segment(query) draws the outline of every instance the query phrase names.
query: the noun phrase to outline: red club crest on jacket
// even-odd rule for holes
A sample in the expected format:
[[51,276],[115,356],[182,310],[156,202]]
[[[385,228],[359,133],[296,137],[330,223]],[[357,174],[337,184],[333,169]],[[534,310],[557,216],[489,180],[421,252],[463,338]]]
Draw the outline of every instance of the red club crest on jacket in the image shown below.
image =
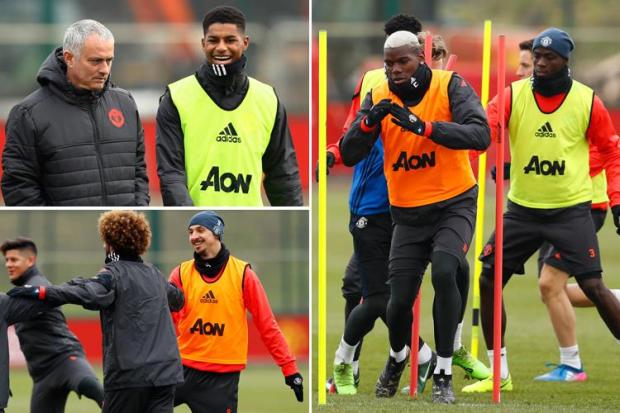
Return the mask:
[[125,121],[123,114],[119,109],[113,108],[108,113],[108,117],[110,121],[115,127],[120,128],[124,125]]

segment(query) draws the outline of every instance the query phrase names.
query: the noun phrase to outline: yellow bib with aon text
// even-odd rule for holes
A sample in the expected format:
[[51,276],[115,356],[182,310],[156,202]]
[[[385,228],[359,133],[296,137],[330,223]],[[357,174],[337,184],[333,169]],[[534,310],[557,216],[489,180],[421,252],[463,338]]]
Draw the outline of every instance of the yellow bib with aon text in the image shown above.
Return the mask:
[[569,207],[592,199],[592,186],[589,174],[589,148],[586,134],[589,124],[593,98],[593,90],[573,79],[571,88],[561,105],[553,113],[545,113],[540,110],[535,100],[530,79],[524,79],[511,84],[512,100],[512,108],[509,122],[511,161],[509,200],[525,207],[547,209]]
[[172,99],[179,113],[184,138],[185,166],[188,190],[195,206],[262,206],[261,189],[263,173],[262,168],[262,157],[269,143],[275,120],[278,102],[273,87],[249,77],[249,87],[246,95],[240,105],[231,111],[220,108],[203,89],[193,74],[169,85]]

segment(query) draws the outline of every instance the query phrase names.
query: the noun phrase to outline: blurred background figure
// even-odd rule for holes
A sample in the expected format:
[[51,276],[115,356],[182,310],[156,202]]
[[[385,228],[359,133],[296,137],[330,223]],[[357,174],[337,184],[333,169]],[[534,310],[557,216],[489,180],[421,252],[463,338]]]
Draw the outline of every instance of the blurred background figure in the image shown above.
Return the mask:
[[[33,382],[30,412],[35,413],[41,412],[58,413],[64,412],[68,395],[72,391],[92,399],[101,407],[104,395],[103,387],[87,359],[81,344],[74,334],[68,328],[66,319],[61,309],[57,307],[44,312],[28,321],[17,323],[15,329],[20,342],[20,347],[26,357],[28,369]],[[30,285],[37,286],[51,284],[36,266],[37,256],[37,245],[28,238],[19,237],[4,242],[0,247],[5,260],[5,266],[11,283],[16,286]]]

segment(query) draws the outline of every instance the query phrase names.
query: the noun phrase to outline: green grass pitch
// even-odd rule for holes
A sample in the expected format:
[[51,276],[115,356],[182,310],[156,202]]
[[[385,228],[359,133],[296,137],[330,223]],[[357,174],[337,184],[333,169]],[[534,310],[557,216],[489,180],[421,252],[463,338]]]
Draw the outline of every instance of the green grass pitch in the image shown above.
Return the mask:
[[[308,395],[309,382],[305,383],[305,399],[303,403],[297,402],[293,392],[286,384],[279,368],[274,364],[250,364],[241,374],[239,389],[239,412],[250,413],[307,413],[309,408]],[[13,369],[10,373],[11,386],[13,397],[9,399],[6,413],[29,413],[29,408],[32,383],[26,369]],[[92,400],[85,398],[79,399],[75,393],[70,393],[65,412],[70,413],[90,413],[100,411]],[[190,409],[185,405],[174,408],[174,413],[189,413]],[[298,364],[302,374],[306,379],[308,376],[308,364]],[[96,368],[99,378],[102,379],[102,368]]]
[[[584,383],[543,383],[532,381],[534,377],[546,371],[545,362],[559,362],[559,351],[546,310],[540,299],[536,284],[535,259],[530,259],[526,267],[526,276],[514,276],[504,293],[508,315],[506,338],[509,364],[515,391],[502,394],[501,407],[492,404],[492,394],[466,395],[459,390],[471,381],[464,380],[461,368],[454,367],[454,386],[457,402],[454,406],[434,406],[430,400],[430,384],[418,400],[409,400],[407,396],[398,394],[393,399],[375,399],[374,384],[385,363],[388,351],[387,330],[381,321],[377,321],[375,328],[364,340],[361,361],[361,383],[357,396],[327,395],[327,405],[318,406],[316,374],[316,354],[313,355],[313,411],[322,413],[399,412],[405,411],[428,412],[446,411],[465,412],[565,412],[583,409],[593,412],[617,412],[620,405],[620,386],[617,379],[620,369],[620,346],[607,329],[594,308],[576,309],[578,340],[582,360],[589,378]],[[327,372],[331,375],[334,354],[343,331],[343,300],[340,293],[341,277],[352,250],[352,243],[348,228],[349,215],[347,202],[349,179],[331,176],[328,182],[328,201],[327,326]],[[610,213],[599,235],[605,282],[610,288],[620,288],[620,238],[616,233]],[[422,299],[421,335],[434,347],[431,310],[433,291],[428,272],[424,279]],[[489,235],[494,221],[494,195],[488,191],[485,222],[485,242]],[[471,288],[463,335],[463,343],[470,348],[471,314]],[[479,357],[488,364],[485,345],[481,336]],[[315,318],[317,297],[316,274],[314,269],[313,306]],[[313,348],[316,349],[316,318],[313,323]],[[408,367],[401,381],[401,386],[409,381]],[[469,262],[473,272],[473,247]],[[324,391],[324,384],[318,383],[318,391]],[[315,191],[313,202],[315,206],[318,199]],[[313,218],[316,232],[316,212]],[[316,270],[316,252],[313,266]]]

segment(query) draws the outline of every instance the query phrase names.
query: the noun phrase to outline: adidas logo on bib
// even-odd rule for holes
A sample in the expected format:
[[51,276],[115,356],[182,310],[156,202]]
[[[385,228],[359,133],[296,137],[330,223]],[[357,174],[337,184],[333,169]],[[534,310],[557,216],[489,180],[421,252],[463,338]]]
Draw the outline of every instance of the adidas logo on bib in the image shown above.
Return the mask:
[[556,134],[553,130],[550,123],[548,122],[547,122],[541,126],[536,132],[535,135],[536,137],[551,138],[555,138]]
[[215,140],[218,142],[241,143],[241,137],[239,137],[232,123],[230,121],[227,126],[221,131],[219,133]]
[[202,303],[206,303],[217,304],[218,301],[215,296],[211,289],[208,292],[201,297],[200,302]]

